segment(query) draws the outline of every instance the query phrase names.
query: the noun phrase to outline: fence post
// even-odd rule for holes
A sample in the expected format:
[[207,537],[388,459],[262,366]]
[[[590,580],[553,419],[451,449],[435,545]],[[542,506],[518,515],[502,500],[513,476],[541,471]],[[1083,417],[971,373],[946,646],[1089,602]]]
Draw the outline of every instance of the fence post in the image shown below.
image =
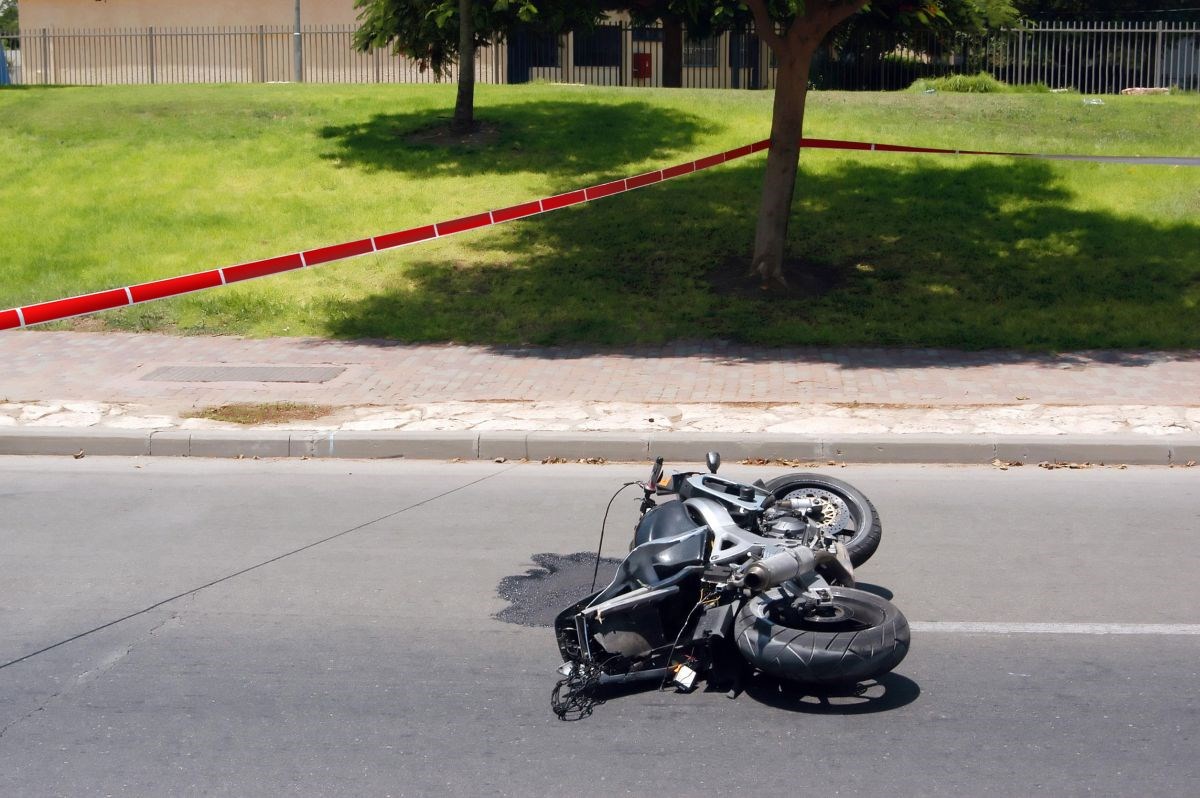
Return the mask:
[[1024,85],[1025,67],[1025,31],[1023,27],[1019,32],[1018,51],[1017,76],[1017,85]]
[[632,62],[633,56],[632,25],[627,26],[623,24],[620,26],[621,36],[621,76],[620,85],[625,86],[632,86]]
[[257,32],[258,68],[258,81],[263,83],[267,82],[265,43],[265,29],[263,25],[259,25]]
[[42,81],[43,85],[49,85],[50,81],[49,43],[49,37],[47,28],[43,28],[41,36],[42,50]]
[[770,66],[771,50],[764,42],[760,42],[759,47],[759,69],[760,79],[757,88],[762,89],[770,88],[771,78],[771,70]]
[[560,73],[562,82],[567,83],[571,83],[573,79],[574,41],[574,31],[569,31],[558,40],[562,43],[562,64],[560,68]]
[[301,0],[296,0],[295,7],[295,18],[293,38],[294,73],[293,78],[294,82],[303,82],[303,50],[301,20]]
[[156,83],[155,39],[153,26],[148,28],[147,36],[149,71],[149,80],[152,85]]
[[1154,81],[1154,87],[1161,87],[1163,82],[1163,72],[1162,68],[1163,54],[1163,30],[1164,24],[1162,20],[1158,20],[1156,28],[1155,62]]

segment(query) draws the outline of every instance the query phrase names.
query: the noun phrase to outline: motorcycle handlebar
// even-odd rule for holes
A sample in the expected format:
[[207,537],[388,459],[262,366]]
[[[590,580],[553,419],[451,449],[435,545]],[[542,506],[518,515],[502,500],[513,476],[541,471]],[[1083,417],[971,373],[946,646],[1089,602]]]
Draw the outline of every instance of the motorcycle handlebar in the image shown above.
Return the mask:
[[656,486],[662,475],[664,459],[663,457],[657,457],[652,468],[650,479],[648,484],[652,487]]

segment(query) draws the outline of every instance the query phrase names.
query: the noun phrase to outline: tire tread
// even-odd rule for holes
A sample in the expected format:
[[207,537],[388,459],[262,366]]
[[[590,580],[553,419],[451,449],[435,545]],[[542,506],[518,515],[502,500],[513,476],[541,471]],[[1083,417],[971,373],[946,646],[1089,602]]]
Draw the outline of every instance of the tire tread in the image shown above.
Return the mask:
[[771,591],[748,600],[735,618],[735,638],[739,651],[752,665],[775,676],[802,683],[829,685],[874,678],[890,671],[903,660],[909,648],[910,634],[908,623],[899,609],[885,599],[859,590],[835,587],[833,595],[873,604],[885,613],[880,625],[855,631],[827,632],[795,629],[772,621],[766,613]]

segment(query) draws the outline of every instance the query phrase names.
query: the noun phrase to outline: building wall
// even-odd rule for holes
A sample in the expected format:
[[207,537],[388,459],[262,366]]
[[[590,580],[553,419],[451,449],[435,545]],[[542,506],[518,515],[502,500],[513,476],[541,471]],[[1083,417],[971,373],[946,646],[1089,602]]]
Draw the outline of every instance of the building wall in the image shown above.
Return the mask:
[[[258,25],[290,25],[294,22],[295,0],[19,0],[19,21],[22,30],[28,32],[43,29],[80,29],[204,27]],[[301,0],[302,25],[352,24],[356,22],[355,0]]]

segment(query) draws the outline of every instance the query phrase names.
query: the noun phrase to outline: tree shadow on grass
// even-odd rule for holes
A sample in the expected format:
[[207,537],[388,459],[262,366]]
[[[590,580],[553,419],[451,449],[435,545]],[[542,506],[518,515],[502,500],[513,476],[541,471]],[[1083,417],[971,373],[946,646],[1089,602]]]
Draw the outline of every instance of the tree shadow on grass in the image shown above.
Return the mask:
[[701,132],[710,132],[711,125],[700,117],[638,101],[617,104],[568,101],[533,101],[481,107],[477,112],[486,130],[495,132],[478,137],[477,143],[430,143],[419,134],[448,121],[444,109],[433,109],[404,114],[377,115],[364,122],[321,129],[320,135],[335,145],[325,157],[371,171],[394,171],[414,176],[451,174],[463,176],[532,172],[577,179],[568,186],[575,189],[578,175],[619,170],[624,164],[671,158],[675,152],[692,144]]
[[[396,287],[362,300],[330,303],[326,309],[331,336],[473,343],[505,347],[517,345],[606,347],[720,339],[753,347],[728,347],[726,358],[804,360],[804,352],[763,351],[754,347],[809,346],[940,347],[973,351],[956,362],[935,353],[892,355],[881,349],[868,366],[915,367],[1047,359],[1036,352],[1090,349],[1162,350],[1200,348],[1200,223],[1166,224],[1075,207],[1049,164],[1023,161],[974,162],[960,167],[924,161],[899,166],[847,161],[820,171],[807,170],[799,180],[790,256],[833,275],[819,295],[728,292],[728,269],[751,243],[761,168],[758,162],[719,169],[478,233],[479,263],[452,263],[415,256]],[[1130,355],[1130,363],[1147,363],[1172,354]],[[509,253],[503,261],[487,260],[496,251]]]

